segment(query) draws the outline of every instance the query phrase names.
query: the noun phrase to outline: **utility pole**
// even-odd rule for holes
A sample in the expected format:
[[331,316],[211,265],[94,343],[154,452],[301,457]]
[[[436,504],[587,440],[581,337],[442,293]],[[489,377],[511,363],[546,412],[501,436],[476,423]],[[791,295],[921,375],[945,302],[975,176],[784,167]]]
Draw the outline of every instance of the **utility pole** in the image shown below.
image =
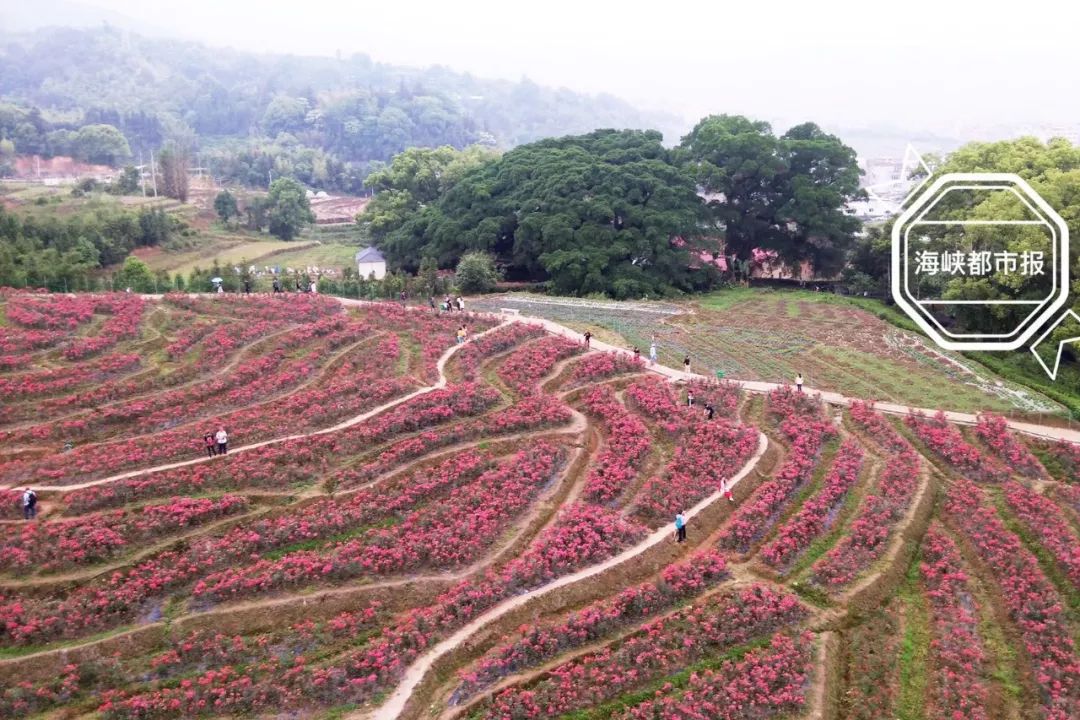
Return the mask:
[[145,179],[145,166],[143,163],[143,159],[142,152],[140,149],[139,166],[140,183],[141,187],[142,195],[145,199],[146,196]]
[[154,196],[156,200],[158,196],[156,180],[156,172],[155,168],[153,151],[151,149],[150,153],[151,169],[153,188]]

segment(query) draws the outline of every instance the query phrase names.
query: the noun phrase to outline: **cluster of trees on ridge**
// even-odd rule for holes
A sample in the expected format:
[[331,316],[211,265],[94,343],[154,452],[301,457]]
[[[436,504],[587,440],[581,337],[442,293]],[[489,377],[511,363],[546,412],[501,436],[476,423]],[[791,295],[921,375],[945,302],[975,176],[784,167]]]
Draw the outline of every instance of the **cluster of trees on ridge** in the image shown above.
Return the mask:
[[367,180],[379,192],[357,220],[396,268],[415,272],[426,257],[440,267],[453,267],[462,255],[473,250],[492,254],[510,279],[546,282],[553,292],[567,294],[601,293],[621,298],[664,295],[706,289],[716,284],[729,258],[748,262],[755,247],[790,265],[808,262],[822,275],[841,271],[860,223],[846,212],[845,204],[860,195],[855,151],[809,122],[777,137],[767,123],[724,115],[706,117],[674,148],[665,148],[657,131],[604,130],[529,143],[497,156],[477,150],[409,149]]

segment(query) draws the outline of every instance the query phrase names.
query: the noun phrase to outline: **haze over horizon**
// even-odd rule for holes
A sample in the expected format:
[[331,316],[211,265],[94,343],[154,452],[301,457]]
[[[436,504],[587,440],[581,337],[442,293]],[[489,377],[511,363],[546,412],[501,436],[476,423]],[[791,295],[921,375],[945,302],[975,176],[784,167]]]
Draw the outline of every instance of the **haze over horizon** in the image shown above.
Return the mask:
[[[739,113],[766,119],[781,127],[810,119],[830,127],[968,138],[972,128],[1033,125],[1070,126],[1080,114],[1080,81],[1065,75],[1067,40],[1080,11],[1039,0],[1025,4],[1024,11],[984,6],[977,14],[945,4],[917,0],[894,12],[846,0],[810,5],[774,1],[748,7],[727,7],[696,0],[650,7],[647,13],[609,2],[587,4],[555,0],[544,5],[514,6],[482,0],[441,3],[421,0],[405,3],[325,1],[315,5],[268,5],[248,1],[192,0],[146,4],[129,0],[94,0],[90,3],[49,0],[32,8],[41,24],[91,24],[95,17],[148,34],[161,34],[249,51],[331,56],[363,53],[380,62],[416,66],[442,65],[479,76],[517,80],[525,76],[538,83],[592,93],[610,93],[647,110],[664,110],[692,121],[711,113]],[[14,29],[31,8],[1,0],[0,19],[11,18]],[[54,7],[54,12],[42,13],[42,5]]]

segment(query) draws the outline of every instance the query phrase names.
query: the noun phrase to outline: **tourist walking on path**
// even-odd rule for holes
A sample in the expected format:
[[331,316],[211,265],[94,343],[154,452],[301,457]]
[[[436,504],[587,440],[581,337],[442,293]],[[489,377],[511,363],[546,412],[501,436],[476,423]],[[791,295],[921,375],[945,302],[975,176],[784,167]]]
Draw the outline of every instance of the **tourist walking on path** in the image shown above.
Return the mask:
[[687,536],[686,523],[686,519],[684,514],[681,510],[675,517],[676,542],[680,543],[684,542]]
[[433,295],[429,297],[429,302],[430,308],[434,311],[438,310],[437,309],[435,299],[434,299]]
[[272,285],[273,289],[273,293],[278,293],[282,292],[282,289],[280,279],[275,278]]
[[222,427],[216,432],[215,437],[217,444],[217,448],[218,454],[223,455],[227,454],[228,436],[226,430]]
[[402,290],[399,295],[400,301],[403,307],[404,305],[405,307],[407,300],[407,296],[406,291]]
[[250,294],[251,290],[251,280],[246,278],[243,282],[244,295]]
[[687,354],[684,359],[683,364],[684,368],[684,372],[688,374],[691,372],[691,362],[689,354]]
[[464,301],[462,297],[458,296],[456,301],[458,309],[460,312],[464,312]]
[[448,294],[445,298],[445,305],[448,312],[453,312],[453,302],[450,296]]
[[730,503],[734,503],[734,499],[731,490],[731,486],[726,478],[721,480],[721,485],[720,489],[722,494]]
[[655,340],[652,340],[651,342],[649,351],[650,361],[652,365],[655,365],[657,361],[657,346]]
[[204,443],[208,452],[208,456],[212,457],[216,455],[216,440],[214,434],[210,432],[206,432],[203,437]]
[[634,350],[634,356],[635,362],[640,363],[641,359],[641,355],[639,347],[635,347]]
[[584,340],[585,348],[588,349],[591,347],[591,341],[592,335],[591,331],[586,331],[584,334]]
[[37,507],[37,495],[28,486],[23,493],[22,502],[24,515],[24,519],[29,520],[36,517]]
[[710,421],[714,419],[715,411],[714,406],[710,403],[706,401],[704,408],[706,419]]
[[457,331],[457,339],[456,341],[459,345],[464,343],[466,334],[465,325],[460,325]]
[[798,392],[803,393],[803,377],[800,372],[795,377],[795,382]]
[[687,407],[693,407],[694,399],[694,395],[692,390],[687,390]]

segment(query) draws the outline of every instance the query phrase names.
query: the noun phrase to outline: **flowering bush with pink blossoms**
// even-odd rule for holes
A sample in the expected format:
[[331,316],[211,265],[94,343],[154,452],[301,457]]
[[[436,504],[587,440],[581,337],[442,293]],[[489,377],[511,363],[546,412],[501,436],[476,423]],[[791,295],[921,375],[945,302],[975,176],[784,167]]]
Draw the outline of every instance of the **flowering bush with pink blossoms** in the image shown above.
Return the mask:
[[423,568],[449,569],[477,559],[498,537],[510,521],[526,508],[556,472],[562,455],[560,448],[541,442],[519,453],[501,466],[454,488],[445,496],[402,515],[391,526],[371,528],[356,538],[335,544],[323,550],[293,552],[272,560],[262,560],[249,564],[238,563],[208,576],[195,585],[192,595],[226,600],[288,586],[301,587],[320,582],[337,581]]
[[609,387],[597,386],[588,390],[581,398],[580,402],[589,415],[600,419],[607,432],[606,443],[603,450],[594,461],[586,479],[585,490],[586,497],[590,500],[603,503],[615,500],[630,486],[637,474],[638,467],[648,454],[652,439],[647,427],[640,419],[626,410]]
[[461,671],[462,683],[455,692],[453,702],[460,702],[509,675],[542,663],[566,651],[595,641],[620,629],[664,610],[686,598],[694,596],[728,576],[723,556],[712,550],[706,550],[685,561],[665,568],[659,579],[625,589],[612,598],[601,600],[571,614],[564,620],[552,625],[527,625],[520,628],[520,638],[500,644],[490,651],[468,671]]
[[771,479],[759,486],[747,501],[740,505],[720,540],[721,547],[734,549],[740,552],[747,552],[752,544],[766,533],[796,490],[810,479],[818,462],[821,450],[826,440],[836,434],[835,428],[820,417],[820,407],[815,401],[796,396],[801,395],[785,387],[769,393],[769,409],[772,414],[781,418],[780,429],[791,442],[791,448],[784,463]]
[[1019,631],[1035,671],[1035,679],[1040,689],[1043,716],[1052,720],[1068,720],[1080,716],[1080,662],[1060,597],[1040,568],[1037,560],[1005,526],[998,514],[988,504],[983,490],[969,480],[961,479],[953,483],[947,494],[944,509],[950,521],[963,532],[980,558],[993,575],[1010,618]]
[[755,585],[740,591],[714,595],[672,615],[649,622],[632,635],[600,650],[570,660],[548,671],[537,681],[521,686],[512,686],[496,694],[482,711],[474,716],[480,720],[492,720],[509,717],[554,717],[603,702],[656,679],[664,677],[699,660],[797,622],[805,616],[805,610],[793,596],[779,593],[762,585]]
[[528,323],[514,322],[494,330],[482,336],[471,339],[454,354],[454,366],[460,374],[460,381],[472,382],[476,380],[481,366],[485,359],[513,348],[526,341],[544,336],[546,332],[542,326]]
[[1008,477],[1008,471],[982,454],[979,450],[966,442],[958,429],[948,422],[944,412],[940,411],[932,418],[928,419],[920,413],[913,413],[905,417],[904,422],[927,447],[942,458],[962,475],[969,479],[986,482],[1000,482]]
[[1014,481],[1008,481],[1002,488],[1005,502],[1012,512],[1029,531],[1040,540],[1042,546],[1048,549],[1074,586],[1080,589],[1080,541],[1063,512],[1053,501],[1037,492]]
[[167,504],[150,505],[134,510],[122,510],[71,520],[45,521],[4,527],[0,537],[0,569],[20,569],[33,568],[45,572],[106,559],[136,545],[151,542],[184,528],[197,526],[215,519],[244,512],[248,507],[247,498],[226,494],[219,498],[174,498]]
[[61,676],[40,685],[25,681],[7,683],[0,695],[0,717],[9,718],[23,718],[32,716],[68,702],[73,699],[80,690],[81,681],[80,666],[75,664],[69,664],[64,667]]
[[981,677],[986,668],[986,656],[978,628],[975,599],[972,595],[959,551],[954,542],[938,527],[933,527],[925,536],[922,547],[924,560],[920,568],[930,606],[933,625],[932,657],[935,664],[933,716],[958,720],[986,720],[987,688]]
[[[625,396],[628,406],[670,434],[677,434],[686,430],[692,424],[684,406],[678,403],[671,384],[655,375],[649,374],[637,379],[626,387]],[[695,420],[700,417],[695,415]]]
[[718,491],[745,466],[759,445],[759,435],[755,427],[738,424],[724,419],[717,418],[710,422],[702,422],[680,438],[673,457],[662,474],[649,478],[645,483],[637,499],[637,514],[654,527],[672,520],[677,512],[686,510],[711,494]]
[[580,353],[583,349],[581,345],[563,337],[548,336],[526,344],[511,353],[498,369],[498,376],[518,395],[535,394],[540,393],[539,384],[542,379],[549,374],[559,361]]
[[876,486],[863,500],[845,536],[813,566],[813,581],[830,589],[838,589],[851,582],[885,552],[898,524],[909,508],[917,487],[922,465],[920,457],[903,437],[869,404],[856,401],[851,408],[851,415],[857,426],[867,432],[888,454]]
[[796,639],[784,634],[774,635],[768,647],[752,651],[739,661],[725,661],[719,670],[705,670],[690,676],[685,688],[666,683],[652,699],[611,716],[611,720],[695,720],[699,718],[713,720],[760,720],[764,718],[796,716],[805,706],[805,693],[811,669],[812,634],[805,633]]
[[587,355],[574,363],[570,378],[568,382],[568,387],[575,387],[605,379],[619,375],[638,372],[644,368],[644,362],[621,353],[611,352],[594,352]]
[[73,388],[90,383],[99,383],[113,376],[127,372],[138,367],[140,363],[140,356],[133,354],[112,354],[91,362],[73,366],[27,372],[0,378],[0,396],[9,402],[18,399],[32,397],[36,400],[52,394],[69,391]]
[[975,433],[1012,471],[1028,477],[1045,477],[1045,472],[1036,458],[1021,442],[1017,440],[1009,429],[1007,420],[1001,416],[990,413],[982,413],[978,417]]
[[840,505],[857,482],[863,463],[864,451],[857,441],[849,439],[843,442],[838,452],[819,492],[806,501],[797,514],[781,527],[776,537],[762,549],[761,556],[765,563],[775,568],[785,568],[820,535],[830,526]]

